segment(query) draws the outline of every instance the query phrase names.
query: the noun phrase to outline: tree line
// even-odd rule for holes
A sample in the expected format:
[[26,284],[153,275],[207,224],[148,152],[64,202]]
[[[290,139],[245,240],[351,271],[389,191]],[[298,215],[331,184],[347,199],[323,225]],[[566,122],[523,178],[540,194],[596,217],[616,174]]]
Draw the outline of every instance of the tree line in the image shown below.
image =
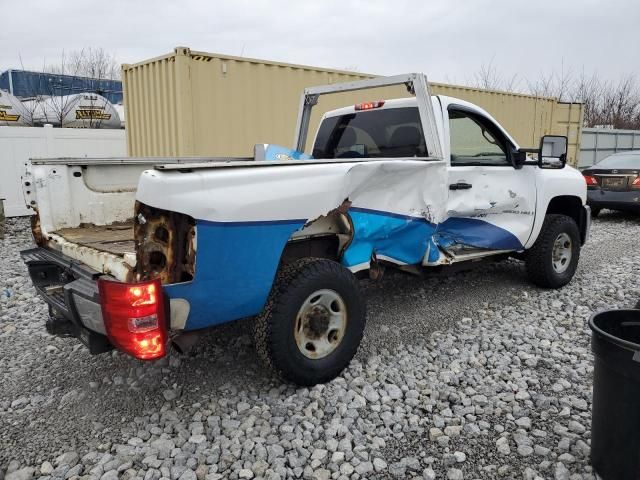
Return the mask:
[[634,74],[626,74],[615,80],[608,80],[601,77],[596,73],[576,72],[562,68],[558,71],[540,75],[534,80],[521,80],[517,75],[507,76],[503,75],[492,62],[483,64],[468,83],[474,87],[521,93],[544,97],[554,97],[563,102],[578,102],[584,104],[584,126],[640,130],[640,86]]

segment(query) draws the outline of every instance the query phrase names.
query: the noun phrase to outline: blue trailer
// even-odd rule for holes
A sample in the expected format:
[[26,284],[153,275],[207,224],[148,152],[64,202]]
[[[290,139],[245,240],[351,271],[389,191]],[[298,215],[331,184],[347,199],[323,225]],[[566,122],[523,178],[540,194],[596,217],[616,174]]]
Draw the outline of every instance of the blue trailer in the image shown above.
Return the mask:
[[0,74],[0,89],[5,90],[21,99],[43,95],[48,96],[60,96],[81,93],[96,93],[105,97],[113,104],[121,104],[123,100],[122,85],[121,80],[100,79],[71,75],[56,74],[21,70],[10,69]]

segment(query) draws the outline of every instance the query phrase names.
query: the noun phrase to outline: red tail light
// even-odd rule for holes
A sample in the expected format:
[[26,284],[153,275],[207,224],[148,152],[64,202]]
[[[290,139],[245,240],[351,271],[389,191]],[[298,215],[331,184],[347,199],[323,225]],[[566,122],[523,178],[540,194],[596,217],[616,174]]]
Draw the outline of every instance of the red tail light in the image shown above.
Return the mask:
[[598,182],[595,176],[589,175],[584,175],[585,183],[586,181],[587,186],[598,186]]
[[635,178],[631,185],[631,188],[638,189],[640,189],[640,176],[639,176]]
[[356,104],[354,107],[356,111],[373,109],[382,107],[385,103],[385,101],[383,100],[378,100],[378,101],[359,103],[361,104]]
[[100,294],[103,318],[108,338],[116,348],[139,359],[156,359],[166,355],[167,334],[164,301],[164,297],[159,279],[142,283],[130,284],[107,280],[99,279],[98,285]]

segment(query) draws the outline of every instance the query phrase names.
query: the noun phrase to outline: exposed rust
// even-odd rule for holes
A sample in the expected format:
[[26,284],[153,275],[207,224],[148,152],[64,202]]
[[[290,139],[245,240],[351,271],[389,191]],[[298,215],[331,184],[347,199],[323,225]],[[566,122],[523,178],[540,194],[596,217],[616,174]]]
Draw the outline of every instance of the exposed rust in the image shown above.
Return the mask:
[[134,233],[136,256],[136,273],[139,280],[146,280],[159,278],[163,284],[187,281],[193,278],[195,271],[195,221],[189,216],[180,213],[157,209],[136,201],[134,220]]
[[36,244],[40,247],[44,247],[46,242],[43,236],[41,226],[39,212],[38,208],[34,205],[31,205],[31,207],[34,211],[34,214],[30,218],[31,228],[34,240]]
[[66,240],[79,245],[92,248],[98,251],[111,253],[118,256],[122,256],[127,253],[134,253],[135,249],[133,235],[133,218],[128,221],[115,223],[107,225],[98,225],[83,223],[77,227],[60,229],[55,232]]
[[105,264],[104,273],[108,275],[111,275],[119,279],[124,282],[129,283],[133,283],[137,281],[137,274],[135,268],[124,262],[122,262],[118,265],[124,268],[125,275],[123,280],[120,275],[110,269],[108,264]]
[[341,204],[340,206],[330,212],[331,213],[335,212],[340,213],[346,215],[348,212],[353,202],[348,199],[350,198],[345,198],[345,199]]
[[385,271],[385,267],[378,260],[374,252],[371,259],[370,263],[369,274],[369,278],[374,281],[378,281],[381,280]]

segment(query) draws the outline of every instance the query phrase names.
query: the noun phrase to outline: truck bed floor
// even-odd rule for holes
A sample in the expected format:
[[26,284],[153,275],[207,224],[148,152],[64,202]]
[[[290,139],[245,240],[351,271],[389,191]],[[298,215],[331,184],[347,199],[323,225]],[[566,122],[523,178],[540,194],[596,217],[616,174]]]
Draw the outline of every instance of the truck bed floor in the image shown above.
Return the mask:
[[53,232],[63,237],[70,242],[118,255],[135,252],[135,248],[133,228],[133,221],[125,223],[121,223],[104,226],[87,225],[74,228],[67,228],[58,230]]

